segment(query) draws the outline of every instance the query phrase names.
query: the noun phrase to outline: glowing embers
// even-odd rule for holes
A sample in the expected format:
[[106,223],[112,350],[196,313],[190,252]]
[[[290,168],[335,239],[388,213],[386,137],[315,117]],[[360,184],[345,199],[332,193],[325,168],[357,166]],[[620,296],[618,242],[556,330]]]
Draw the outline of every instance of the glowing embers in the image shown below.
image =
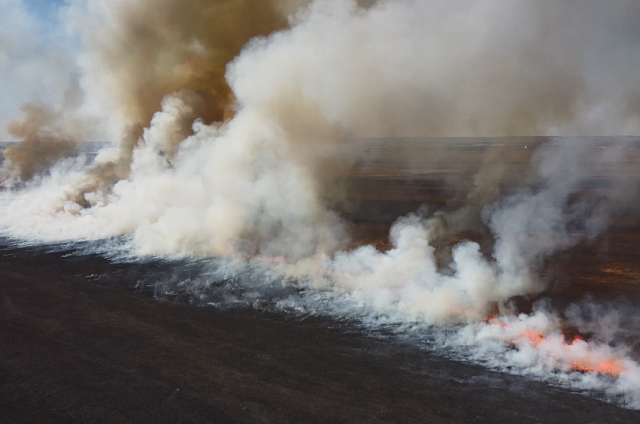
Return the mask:
[[529,340],[534,348],[537,349],[539,344],[543,342],[545,339],[541,332],[535,331],[529,331],[524,333],[519,337]]
[[[604,355],[598,355],[591,353],[582,358],[576,359],[571,365],[573,370],[584,372],[592,372],[609,375],[616,377],[626,370],[626,368],[621,359],[614,357],[601,357]],[[590,349],[588,343],[581,338],[578,334],[569,346],[567,347],[580,346]]]
[[498,318],[490,317],[485,320],[484,324],[493,330],[492,333],[507,343],[518,352],[533,351],[538,358],[555,370],[565,372],[595,373],[614,377],[618,377],[627,370],[624,360],[607,345],[586,342],[580,335],[577,335],[568,343],[563,332],[551,327],[541,329],[529,328],[524,328],[522,316],[514,320],[513,317],[504,317]]
[[615,359],[613,360],[606,360],[596,364],[587,364],[577,361],[573,363],[573,369],[577,371],[588,372],[594,372],[613,376],[617,377],[626,369],[622,363],[619,360]]

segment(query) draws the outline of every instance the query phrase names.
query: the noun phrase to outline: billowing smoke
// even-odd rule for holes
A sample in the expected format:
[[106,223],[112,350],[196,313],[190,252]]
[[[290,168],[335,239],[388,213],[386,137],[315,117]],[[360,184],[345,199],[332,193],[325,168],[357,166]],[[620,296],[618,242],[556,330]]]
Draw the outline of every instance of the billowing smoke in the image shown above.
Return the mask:
[[490,254],[483,253],[479,244],[471,241],[461,242],[453,248],[452,261],[443,268],[435,258],[434,240],[441,236],[441,217],[413,215],[399,219],[391,229],[391,249],[384,253],[366,245],[349,252],[338,252],[332,260],[325,259],[321,267],[334,281],[343,282],[346,289],[383,306],[389,315],[401,315],[406,319],[430,322],[479,320],[495,312],[508,313],[511,309],[507,301],[515,296],[534,294],[546,288],[539,277],[545,260],[554,254],[594,238],[606,229],[615,215],[611,208],[633,200],[638,187],[610,188],[597,194],[586,192],[588,180],[613,170],[625,152],[623,142],[608,151],[599,150],[598,146],[583,140],[573,143],[561,138],[541,148],[532,160],[537,179],[535,186],[521,189],[484,209],[484,220],[494,238]]
[[[197,117],[207,123],[222,121],[233,114],[233,96],[225,79],[225,66],[238,54],[245,43],[254,36],[266,35],[287,25],[286,12],[302,2],[205,0],[95,1],[71,1],[63,13],[71,30],[78,34],[86,49],[78,58],[81,74],[81,82],[86,99],[78,119],[100,118],[103,124],[100,133],[104,137],[119,141],[117,155],[104,164],[98,164],[82,190],[103,189],[118,180],[127,177],[132,153],[142,134],[143,128],[148,127],[155,112],[159,110],[164,97],[176,91],[189,90],[190,94],[182,96],[182,101],[188,103],[189,117],[183,115],[178,139],[182,140],[192,133],[191,124]],[[43,135],[21,128],[33,121],[33,112],[29,112],[21,124],[13,124],[10,133],[14,138],[25,141],[24,151],[33,143],[33,135],[44,150],[55,150],[50,144],[50,131]],[[34,173],[26,172],[20,176],[28,178]]]
[[58,127],[62,118],[52,111],[47,110],[46,106],[38,104],[25,104],[22,109],[25,115],[23,119],[11,121],[7,129],[8,133],[17,139],[21,139],[23,143],[6,148],[3,152],[6,162],[4,166],[13,176],[23,180],[27,180],[49,168],[52,164],[65,157],[73,150],[76,136],[68,133],[66,129]]
[[[116,167],[129,178],[115,185],[115,200],[108,192],[83,190],[75,201],[85,207],[97,202],[117,211],[127,225],[116,225],[117,232],[133,233],[140,244],[158,237],[168,241],[176,238],[182,253],[214,254],[222,251],[268,249],[299,258],[317,250],[317,246],[339,246],[316,233],[319,222],[329,225],[319,233],[330,234],[335,222],[323,201],[353,157],[344,152],[347,141],[357,137],[380,135],[509,135],[580,132],[607,133],[633,129],[637,123],[630,114],[621,112],[621,104],[631,104],[634,92],[620,86],[633,76],[610,75],[607,71],[616,62],[616,69],[630,69],[637,57],[627,16],[634,12],[634,3],[625,3],[614,10],[599,10],[595,3],[584,6],[560,5],[545,9],[532,2],[382,2],[364,10],[354,2],[319,1],[294,16],[291,29],[251,41],[227,68],[226,79],[234,95],[234,118],[222,124],[206,124],[222,119],[231,95],[214,84],[194,77],[192,40],[216,52],[221,34],[195,33],[180,16],[172,17],[170,2],[125,2],[95,8],[111,20],[84,58],[91,65],[84,83],[93,100],[106,92],[120,129],[135,129],[123,138],[120,151],[99,157],[93,173]],[[622,41],[620,54],[612,57],[598,36],[601,25],[609,25]],[[223,60],[197,64],[221,76],[225,65],[251,34],[242,33]],[[194,231],[177,230],[171,216],[179,216],[193,210]],[[196,174],[204,187],[186,199],[171,192],[193,184]],[[245,2],[228,13],[232,22],[248,20]],[[153,34],[140,37],[140,47],[124,48],[123,44],[140,32]],[[158,9],[159,21],[134,13],[148,8]],[[180,12],[208,16],[198,2]],[[196,133],[178,150],[181,140],[193,130],[188,124],[197,116]],[[159,199],[147,202],[139,193],[158,193]],[[147,244],[168,253],[175,250],[153,241]],[[161,104],[162,108],[147,132],[142,131]],[[154,65],[160,58],[175,66],[161,67]],[[131,21],[149,30],[131,31]],[[131,152],[132,164],[122,158],[122,151]],[[187,80],[175,65],[187,66]],[[279,17],[271,5],[263,13]],[[204,116],[202,111],[218,111],[216,116]],[[93,216],[106,213],[101,209],[90,212]],[[196,81],[209,90],[206,96]],[[205,220],[202,210],[214,215]]]
[[[614,170],[625,151],[615,148],[602,151],[578,137],[573,144],[554,139],[530,155],[530,172],[507,194],[499,187],[513,177],[504,154],[496,150],[475,175],[466,206],[452,213],[403,217],[391,228],[391,249],[383,253],[368,245],[345,252],[346,224],[333,206],[340,203],[340,182],[358,158],[357,139],[368,137],[433,136],[609,135],[639,133],[640,80],[635,70],[640,63],[640,3],[630,0],[607,4],[594,0],[545,4],[531,0],[465,1],[401,0],[358,3],[339,0],[304,2],[125,0],[72,2],[66,17],[85,42],[86,50],[79,58],[84,103],[76,118],[98,117],[118,147],[101,151],[90,170],[68,161],[51,169],[49,177],[21,192],[4,195],[2,224],[16,235],[52,240],[127,236],[139,255],[257,258],[279,258],[273,269],[307,284],[314,290],[345,297],[374,316],[396,322],[457,326],[455,346],[472,346],[480,359],[495,355],[539,375],[553,369],[592,387],[628,395],[630,405],[640,405],[638,365],[624,351],[602,342],[565,341],[557,313],[538,305],[530,315],[521,315],[511,300],[517,296],[533,296],[546,288],[539,271],[553,255],[602,234],[616,215],[631,207],[637,191],[633,184],[594,194],[584,188],[592,174]],[[447,263],[438,263],[434,241],[466,228],[480,226],[493,238],[488,248],[470,240],[456,244]],[[567,312],[578,325],[580,313]]]

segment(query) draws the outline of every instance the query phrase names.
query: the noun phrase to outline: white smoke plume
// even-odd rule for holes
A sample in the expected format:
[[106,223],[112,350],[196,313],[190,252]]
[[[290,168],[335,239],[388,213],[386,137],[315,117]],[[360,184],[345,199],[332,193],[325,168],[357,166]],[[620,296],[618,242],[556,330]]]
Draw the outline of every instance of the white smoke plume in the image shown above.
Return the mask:
[[[141,145],[137,164],[104,154],[97,160],[136,173],[116,184],[114,197],[101,187],[93,193],[84,187],[70,199],[85,208],[99,202],[118,212],[123,225],[112,225],[114,234],[134,234],[137,240],[169,236],[163,228],[178,210],[195,212],[190,221],[203,228],[192,236],[176,231],[182,253],[213,254],[238,248],[259,249],[263,245],[297,246],[288,253],[299,258],[321,246],[338,246],[315,234],[298,237],[292,228],[314,228],[316,223],[335,221],[327,215],[322,198],[350,162],[342,152],[346,140],[366,135],[508,135],[575,132],[608,133],[637,125],[632,116],[619,110],[633,103],[634,91],[620,88],[614,79],[603,70],[602,60],[611,59],[609,51],[590,41],[596,36],[586,29],[607,23],[623,42],[614,62],[617,69],[628,69],[638,55],[629,39],[634,33],[626,21],[636,4],[627,1],[612,11],[600,10],[595,2],[584,6],[559,5],[544,9],[533,2],[426,2],[406,1],[380,2],[365,10],[353,2],[318,1],[295,16],[291,29],[251,41],[228,68],[227,79],[236,100],[236,116],[228,122],[200,128],[181,153],[176,145],[191,130],[186,123],[198,116],[196,93],[170,95],[149,130],[132,144]],[[166,155],[178,155],[169,172],[142,164],[147,138],[164,131]],[[96,58],[83,85],[89,85],[90,101],[98,101],[106,89],[103,83],[90,83],[106,72],[106,81],[118,82],[117,74]],[[120,15],[129,20],[132,4],[96,3],[96,10],[107,10],[116,25]],[[201,170],[202,198],[170,195],[172,186],[183,190]],[[117,108],[115,129],[144,125],[144,119],[131,123],[128,114]],[[145,193],[167,193],[150,203],[137,193],[143,183]],[[98,217],[105,213],[101,208],[88,208],[84,213]],[[201,225],[203,208],[215,216]],[[129,202],[150,204],[150,208],[128,208]],[[121,106],[127,108],[134,93],[127,92]],[[592,131],[588,128],[600,117],[605,124]],[[167,185],[169,174],[181,183]],[[105,33],[119,40],[119,31]],[[187,99],[196,103],[176,108]],[[95,173],[87,176],[90,188]],[[310,244],[299,251],[302,240]],[[118,102],[118,95],[106,103]],[[290,245],[292,237],[300,241]]]
[[[222,9],[194,0],[174,19],[178,2],[163,0],[112,1],[96,0],[83,5],[73,2],[67,18],[84,34],[87,50],[80,57],[86,114],[104,117],[103,122],[120,147],[102,152],[88,172],[70,159],[49,170],[51,175],[19,192],[3,193],[1,225],[14,235],[49,240],[88,239],[127,236],[140,255],[278,257],[290,262],[273,267],[310,284],[313,289],[342,294],[369,307],[373,315],[423,325],[462,325],[456,345],[473,347],[481,358],[496,353],[514,366],[542,375],[552,370],[561,372],[577,387],[591,387],[627,396],[629,406],[640,407],[638,365],[623,351],[604,342],[564,341],[557,316],[546,310],[518,316],[509,299],[540,293],[545,287],[538,274],[544,262],[554,254],[597,236],[629,199],[625,187],[601,198],[581,195],[590,172],[616,165],[618,152],[593,152],[589,143],[551,143],[532,156],[533,185],[492,202],[480,202],[483,223],[495,238],[490,254],[473,241],[461,242],[452,250],[452,262],[443,268],[435,259],[433,243],[441,219],[413,215],[400,219],[391,230],[392,249],[383,253],[368,245],[346,252],[344,223],[327,200],[341,191],[337,185],[357,157],[351,148],[353,139],[375,136],[482,136],[639,134],[639,86],[636,70],[640,57],[637,24],[640,8],[636,1],[619,1],[613,5],[593,0],[544,4],[531,0],[466,1],[418,0],[377,1],[364,7],[354,1],[316,0],[285,19],[281,9],[266,6],[257,16],[272,19],[259,31],[241,31],[227,50],[215,41],[227,32],[202,32],[189,19],[203,10],[211,18]],[[243,2],[238,12],[229,12],[233,26],[251,18],[251,2]],[[502,177],[486,178],[486,169],[477,177],[479,194],[499,183]],[[602,361],[612,361],[612,369],[599,370]],[[142,40],[129,50],[126,40]]]

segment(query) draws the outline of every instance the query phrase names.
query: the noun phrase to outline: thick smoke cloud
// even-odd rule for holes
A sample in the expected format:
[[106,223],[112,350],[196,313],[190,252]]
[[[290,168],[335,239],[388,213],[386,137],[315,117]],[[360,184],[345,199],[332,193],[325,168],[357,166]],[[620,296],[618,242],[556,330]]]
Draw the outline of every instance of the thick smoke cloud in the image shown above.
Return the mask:
[[79,59],[83,73],[82,84],[88,98],[88,111],[100,116],[108,116],[106,132],[112,140],[119,140],[117,155],[105,164],[99,164],[93,172],[90,184],[82,190],[102,189],[127,176],[133,152],[155,113],[160,110],[165,96],[181,91],[182,115],[174,131],[172,146],[167,153],[172,156],[178,143],[192,133],[191,125],[196,118],[208,124],[225,120],[232,116],[234,111],[234,98],[225,79],[226,65],[236,56],[247,41],[253,37],[268,34],[286,26],[285,8],[274,1],[189,0],[115,1],[94,0],[89,2],[73,1],[67,12],[67,19],[72,29],[79,33],[86,49]]
[[[67,17],[81,34],[88,49],[80,58],[86,113],[101,111],[121,143],[117,149],[102,152],[80,183],[65,187],[53,208],[78,214],[81,224],[69,232],[85,238],[129,234],[143,253],[215,255],[237,252],[299,258],[336,251],[343,239],[339,220],[324,202],[354,158],[344,152],[351,139],[367,136],[412,135],[497,135],[601,133],[636,130],[634,75],[628,71],[638,58],[632,15],[637,13],[635,2],[622,2],[612,9],[595,2],[558,4],[544,7],[532,1],[462,2],[397,0],[360,7],[356,2],[316,1],[293,16],[290,29],[255,38],[287,26],[281,4],[237,2],[110,1],[97,1],[71,4]],[[564,203],[580,180],[578,161],[573,152],[563,155],[562,177],[546,175],[547,160],[537,167],[546,188],[540,192],[518,193],[487,212],[484,221],[496,236],[495,258],[509,279],[550,253],[569,247],[574,241],[559,229],[584,215],[566,216]],[[499,158],[492,158],[477,176],[477,214],[496,199],[495,187],[503,178],[486,172]],[[551,223],[555,237],[538,253],[528,243]],[[505,297],[529,290],[531,275],[505,292]],[[601,225],[592,217],[586,226]],[[615,54],[607,47],[615,42]]]
[[[99,134],[99,138],[119,141],[117,154],[104,163],[98,164],[80,191],[80,196],[86,191],[107,188],[118,180],[127,177],[133,150],[142,136],[143,129],[149,126],[154,113],[158,111],[165,96],[181,90],[191,92],[183,101],[188,101],[189,116],[184,116],[175,144],[192,134],[191,124],[197,118],[209,123],[226,120],[233,114],[233,96],[224,77],[226,65],[237,55],[244,44],[252,37],[268,34],[287,25],[286,14],[305,2],[202,0],[179,1],[169,0],[137,1],[73,1],[61,12],[69,29],[79,36],[86,50],[78,58],[85,103],[77,115],[80,122],[100,123],[99,128],[79,134],[86,138]],[[48,135],[37,136],[44,149],[55,150],[50,145]],[[11,136],[20,140],[28,138],[14,124]],[[41,46],[41,51],[50,55],[56,54],[51,46]],[[56,105],[38,107],[56,110],[61,108]],[[23,178],[31,178],[32,172],[20,173]],[[26,116],[21,122],[29,122],[32,116]],[[40,166],[38,171],[46,171],[48,166]],[[70,132],[57,122],[63,132]],[[13,34],[11,39],[20,39],[19,35]],[[20,150],[29,150],[27,144]]]
[[[441,237],[442,217],[413,215],[402,218],[393,225],[390,236],[392,247],[388,252],[379,252],[371,246],[364,246],[350,252],[338,252],[332,260],[324,259],[316,275],[330,275],[344,290],[375,304],[388,315],[400,316],[402,320],[414,320],[431,323],[476,321],[494,313],[497,306],[502,314],[512,312],[507,301],[515,296],[533,295],[547,288],[540,277],[544,262],[556,253],[593,239],[607,229],[615,215],[609,205],[619,205],[622,192],[612,188],[597,194],[585,193],[586,184],[593,178],[614,170],[625,152],[623,142],[606,151],[583,139],[573,143],[561,138],[539,149],[532,159],[536,185],[521,189],[484,209],[484,220],[494,239],[491,254],[482,253],[479,243],[465,241],[453,247],[451,263],[443,267],[436,261],[434,241]],[[625,187],[624,201],[633,202]]]
[[[72,4],[67,12],[68,20],[82,36],[88,50],[80,57],[85,101],[82,113],[102,113],[120,146],[102,152],[78,185],[66,186],[54,209],[77,211],[84,220],[102,223],[72,230],[85,237],[131,234],[143,253],[214,255],[239,251],[297,258],[334,251],[342,245],[342,228],[324,200],[339,192],[335,185],[354,159],[348,148],[350,139],[367,136],[420,135],[510,135],[636,132],[634,74],[628,71],[639,57],[633,22],[628,17],[637,13],[635,2],[622,2],[610,9],[597,2],[559,4],[543,7],[532,1],[460,2],[402,0],[376,3],[364,9],[355,2],[318,1],[292,15],[290,29],[272,32],[287,25],[283,3],[223,2],[97,1]],[[485,206],[498,200],[495,188],[503,179],[499,156],[491,158],[475,178],[477,186],[470,198],[477,222]],[[539,192],[515,203],[531,201],[524,209],[551,202],[567,187],[552,183],[574,181],[571,165],[563,168],[569,175],[549,182],[550,202]],[[484,219],[499,234],[497,256],[511,231],[497,231],[501,219]],[[520,248],[515,255],[528,265],[528,249]],[[578,163],[569,153],[567,163]],[[290,11],[301,5],[289,3]],[[250,37],[274,32],[267,37]]]
[[[296,16],[292,29],[250,42],[228,68],[227,78],[235,95],[238,109],[235,119],[224,126],[205,130],[216,132],[203,150],[186,150],[181,162],[186,169],[201,166],[189,164],[195,152],[200,155],[210,148],[207,164],[226,173],[208,177],[216,181],[228,180],[227,174],[236,176],[230,186],[241,185],[245,191],[234,190],[234,195],[218,197],[215,192],[205,203],[217,208],[226,203],[237,223],[218,231],[212,228],[209,239],[235,228],[228,238],[231,243],[253,237],[272,245],[284,234],[326,220],[322,197],[348,164],[349,157],[342,154],[347,139],[375,135],[519,135],[565,133],[613,133],[633,126],[627,115],[619,113],[621,93],[633,98],[633,91],[612,85],[616,82],[605,71],[615,63],[615,69],[628,69],[637,55],[635,44],[627,42],[631,28],[615,17],[633,13],[633,3],[624,3],[615,12],[567,4],[544,9],[533,2],[475,2],[462,10],[448,2],[387,1],[362,10],[353,2],[321,1]],[[593,41],[600,29],[591,34],[587,29],[605,24],[621,38],[620,55],[614,58]],[[281,204],[305,205],[286,220]],[[192,209],[187,201],[166,208]],[[590,128],[597,117],[607,124],[595,129]],[[299,243],[285,254],[299,256]],[[157,224],[150,224],[143,232],[152,234]],[[121,186],[136,186],[136,177]],[[488,183],[495,184],[501,178],[487,178]],[[165,108],[164,119],[172,115]]]

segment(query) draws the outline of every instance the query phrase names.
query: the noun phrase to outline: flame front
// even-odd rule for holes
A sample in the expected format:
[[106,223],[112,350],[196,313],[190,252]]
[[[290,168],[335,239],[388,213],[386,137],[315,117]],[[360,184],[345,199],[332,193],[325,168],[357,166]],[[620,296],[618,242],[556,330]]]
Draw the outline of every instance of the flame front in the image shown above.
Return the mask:
[[514,326],[506,322],[506,317],[500,318],[490,317],[485,320],[486,325],[492,326],[504,334],[505,338],[511,336],[507,339],[511,345],[517,348],[528,346],[548,356],[559,370],[572,372],[593,373],[614,377],[618,377],[627,370],[622,358],[613,354],[599,351],[594,345],[584,340],[582,336],[576,335],[571,342],[567,342],[563,332],[547,334],[539,330],[528,330],[516,333],[513,337]]

